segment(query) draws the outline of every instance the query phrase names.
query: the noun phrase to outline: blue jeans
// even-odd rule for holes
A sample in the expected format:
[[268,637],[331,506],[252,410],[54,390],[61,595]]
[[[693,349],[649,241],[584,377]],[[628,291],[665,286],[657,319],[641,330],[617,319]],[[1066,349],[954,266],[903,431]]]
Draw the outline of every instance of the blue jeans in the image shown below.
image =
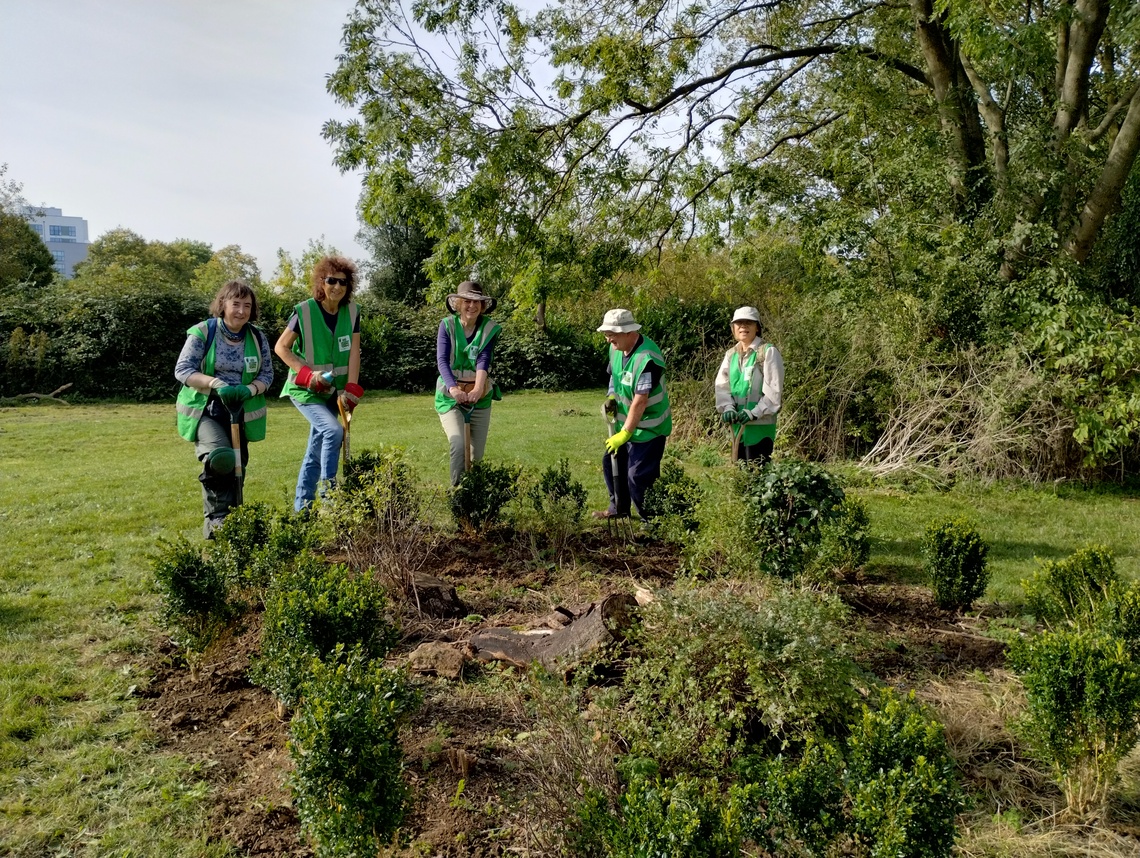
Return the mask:
[[302,403],[290,399],[311,425],[308,443],[300,469],[296,488],[294,508],[299,511],[311,505],[316,497],[319,483],[328,483],[336,478],[343,433],[337,414],[337,400],[335,395],[326,402],[316,403]]

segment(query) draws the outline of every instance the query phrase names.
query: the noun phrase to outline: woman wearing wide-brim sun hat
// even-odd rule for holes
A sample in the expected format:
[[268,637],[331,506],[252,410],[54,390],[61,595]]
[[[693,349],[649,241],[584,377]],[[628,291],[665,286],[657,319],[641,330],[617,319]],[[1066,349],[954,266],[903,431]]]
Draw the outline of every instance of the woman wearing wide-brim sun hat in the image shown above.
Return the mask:
[[480,282],[465,281],[444,301],[450,314],[440,322],[437,337],[437,366],[439,373],[436,386],[435,407],[449,442],[449,464],[451,485],[457,485],[468,467],[482,459],[489,431],[492,401],[502,398],[490,375],[494,349],[501,327],[487,316],[497,305],[496,299],[484,293]]
[[734,460],[764,463],[771,459],[776,431],[776,418],[781,407],[784,378],[784,366],[779,350],[763,339],[760,318],[757,308],[746,305],[735,310],[731,324],[735,346],[726,352],[715,381],[715,406],[724,424],[731,428],[733,435]]

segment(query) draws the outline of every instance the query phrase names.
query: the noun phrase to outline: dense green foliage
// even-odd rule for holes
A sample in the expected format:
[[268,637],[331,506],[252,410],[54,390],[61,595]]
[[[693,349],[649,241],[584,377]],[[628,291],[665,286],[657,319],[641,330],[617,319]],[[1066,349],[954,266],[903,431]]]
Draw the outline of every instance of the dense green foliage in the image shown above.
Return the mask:
[[1048,625],[1086,621],[1094,616],[1112,586],[1119,580],[1111,553],[1102,546],[1085,546],[1064,559],[1057,561],[1045,561],[1035,573],[1022,584],[1028,607],[1037,618]]
[[635,642],[635,657],[628,662],[625,683],[630,702],[624,730],[633,755],[654,758],[666,773],[686,771],[715,775],[751,746],[778,747],[816,730],[839,731],[856,699],[854,684],[860,672],[850,660],[850,646],[842,627],[846,610],[837,600],[817,595],[782,590],[759,602],[727,595],[719,598],[677,596],[648,607]]
[[502,518],[504,509],[517,495],[521,467],[505,464],[496,464],[485,460],[472,465],[449,494],[449,507],[454,520],[459,527],[477,532],[498,524]]
[[786,578],[802,571],[821,541],[823,526],[841,515],[844,493],[836,479],[820,466],[792,459],[780,459],[758,469],[745,466],[738,471],[738,485],[744,500],[744,531],[755,535],[759,547],[764,568],[769,572]]
[[390,841],[404,819],[410,792],[403,778],[402,751],[399,742],[398,729],[418,702],[403,673],[383,668],[361,649],[338,645],[324,662],[315,658],[309,667],[300,708],[291,723],[289,747],[294,766],[290,783],[303,830],[315,840],[317,856],[336,858],[377,854],[380,846]]
[[963,517],[955,520],[931,521],[924,535],[922,549],[926,572],[934,593],[936,604],[944,610],[967,610],[976,599],[984,595],[989,579],[989,573],[986,562],[989,547],[979,534],[975,523]]
[[54,275],[54,262],[51,252],[22,215],[0,210],[0,298],[7,300],[29,300],[34,298],[36,292],[50,284]]
[[191,663],[215,641],[235,612],[230,600],[229,588],[224,572],[200,546],[193,545],[183,537],[173,542],[161,544],[153,564],[154,581],[162,599],[162,615],[165,623],[173,631],[178,643],[184,647]]
[[343,565],[330,563],[306,553],[295,560],[294,564],[275,578],[266,597],[260,656],[251,673],[254,680],[270,690],[286,705],[296,705],[315,660],[328,660],[340,644],[349,648],[359,647],[363,656],[374,659],[385,656],[397,642],[398,633],[387,613],[388,603],[384,591],[369,572],[352,575]]
[[[662,463],[660,476],[645,493],[645,514],[647,518],[662,519],[674,518],[685,531],[695,531],[700,526],[697,511],[703,495],[702,488],[696,480],[686,474],[684,469],[676,460],[667,459]],[[664,522],[654,522],[659,525]]]

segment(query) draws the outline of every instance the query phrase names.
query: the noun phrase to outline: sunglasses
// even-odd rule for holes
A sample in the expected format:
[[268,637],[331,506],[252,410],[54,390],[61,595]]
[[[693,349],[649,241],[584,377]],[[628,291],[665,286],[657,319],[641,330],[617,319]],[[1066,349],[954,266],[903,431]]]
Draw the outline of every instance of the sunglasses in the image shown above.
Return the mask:
[[335,285],[347,286],[348,282],[348,278],[340,277],[334,277],[330,276],[323,279],[325,284],[330,286]]

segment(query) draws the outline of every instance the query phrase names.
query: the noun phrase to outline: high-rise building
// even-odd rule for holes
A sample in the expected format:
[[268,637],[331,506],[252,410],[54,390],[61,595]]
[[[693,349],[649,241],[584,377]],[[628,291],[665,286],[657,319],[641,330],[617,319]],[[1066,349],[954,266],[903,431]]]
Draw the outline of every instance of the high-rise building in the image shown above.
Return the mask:
[[58,208],[28,206],[25,210],[30,226],[41,238],[52,253],[57,271],[69,278],[73,276],[75,265],[86,259],[89,245],[87,221],[83,218],[63,215],[62,210]]

